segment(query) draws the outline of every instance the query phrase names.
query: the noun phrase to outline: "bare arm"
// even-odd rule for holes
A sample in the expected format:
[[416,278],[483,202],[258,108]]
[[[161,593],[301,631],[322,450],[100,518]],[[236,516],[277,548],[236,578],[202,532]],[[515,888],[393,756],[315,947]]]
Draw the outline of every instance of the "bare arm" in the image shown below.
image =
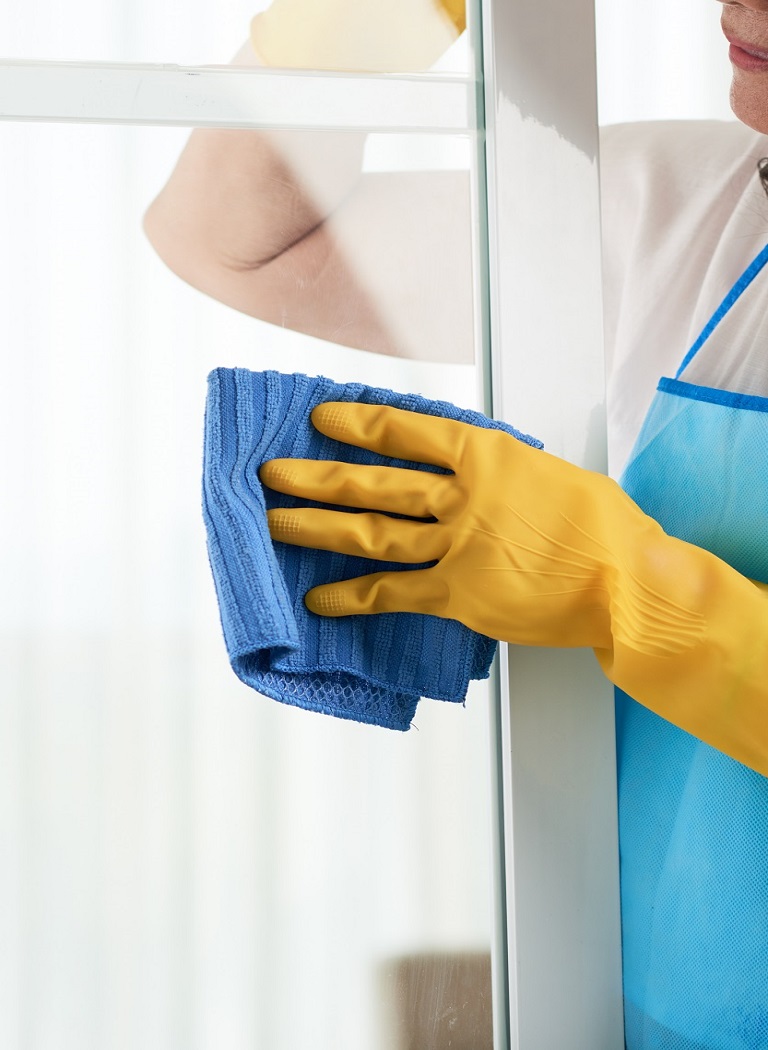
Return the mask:
[[[169,180],[146,213],[145,230],[156,251],[172,270],[199,290],[251,316],[347,345],[395,355],[438,360],[472,360],[471,260],[467,178],[460,172],[360,175],[364,137],[349,132],[260,132],[198,129],[193,132]],[[236,64],[256,63],[248,46],[234,59]]]
[[[200,129],[193,131],[168,181],[146,213],[144,225],[150,241],[170,267],[191,281],[201,268],[218,267],[236,271],[259,269],[314,231],[359,181],[365,137],[355,134],[312,132],[274,132]],[[244,46],[232,62],[236,66],[258,65],[250,45]]]

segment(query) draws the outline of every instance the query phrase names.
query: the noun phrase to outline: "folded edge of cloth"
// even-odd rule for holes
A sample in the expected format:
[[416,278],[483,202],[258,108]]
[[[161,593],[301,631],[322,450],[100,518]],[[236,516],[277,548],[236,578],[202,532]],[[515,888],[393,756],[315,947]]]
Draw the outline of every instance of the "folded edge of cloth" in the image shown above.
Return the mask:
[[313,428],[309,415],[316,405],[328,401],[352,401],[388,405],[505,431],[538,448],[542,443],[482,414],[418,396],[355,384],[339,384],[323,377],[221,368],[209,374],[205,421],[203,480],[203,505],[210,561],[231,668],[243,682],[273,699],[311,710],[399,730],[409,729],[420,697],[463,702],[470,678],[487,678],[497,643],[452,620],[411,613],[325,618],[309,612],[303,597],[312,586],[377,571],[409,569],[394,565],[272,542],[267,528],[266,508],[297,505],[297,501],[262,487],[257,472],[268,459],[290,457],[405,466],[441,472],[439,467],[394,460],[326,438]]

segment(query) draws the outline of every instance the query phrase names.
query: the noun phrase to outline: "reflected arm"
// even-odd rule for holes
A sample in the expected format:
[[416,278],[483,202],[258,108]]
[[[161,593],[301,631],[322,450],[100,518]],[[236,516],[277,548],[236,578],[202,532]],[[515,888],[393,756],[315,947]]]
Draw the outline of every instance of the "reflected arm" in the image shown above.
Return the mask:
[[[472,361],[471,268],[468,179],[464,172],[361,175],[364,136],[340,132],[263,132],[197,128],[191,135],[171,176],[146,213],[144,227],[149,240],[168,267],[197,289],[251,316],[342,344],[400,356],[447,361]],[[234,59],[236,65],[258,64],[248,44]]]

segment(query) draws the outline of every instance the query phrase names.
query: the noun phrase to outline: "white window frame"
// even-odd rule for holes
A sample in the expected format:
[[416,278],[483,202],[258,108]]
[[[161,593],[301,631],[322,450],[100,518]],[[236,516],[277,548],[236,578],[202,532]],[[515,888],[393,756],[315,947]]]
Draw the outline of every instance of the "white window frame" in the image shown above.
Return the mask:
[[[483,9],[489,239],[489,295],[494,413],[543,439],[546,449],[579,465],[604,472],[606,465],[605,376],[602,319],[601,256],[594,6],[592,0],[484,0]],[[496,956],[507,963],[508,1017],[510,1050],[619,1050],[623,1049],[614,697],[591,652],[512,648],[501,659],[501,704],[496,736],[503,781],[499,792],[507,947]]]

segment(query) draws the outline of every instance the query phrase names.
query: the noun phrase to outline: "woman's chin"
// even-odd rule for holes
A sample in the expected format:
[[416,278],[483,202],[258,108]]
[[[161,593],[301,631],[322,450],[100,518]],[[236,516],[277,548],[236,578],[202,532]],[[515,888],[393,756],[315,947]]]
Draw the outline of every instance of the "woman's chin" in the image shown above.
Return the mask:
[[730,102],[733,113],[741,122],[759,132],[768,134],[768,73],[757,74],[734,70],[730,94]]

